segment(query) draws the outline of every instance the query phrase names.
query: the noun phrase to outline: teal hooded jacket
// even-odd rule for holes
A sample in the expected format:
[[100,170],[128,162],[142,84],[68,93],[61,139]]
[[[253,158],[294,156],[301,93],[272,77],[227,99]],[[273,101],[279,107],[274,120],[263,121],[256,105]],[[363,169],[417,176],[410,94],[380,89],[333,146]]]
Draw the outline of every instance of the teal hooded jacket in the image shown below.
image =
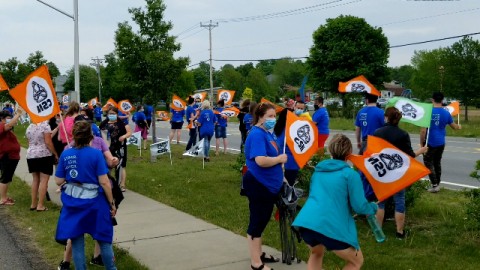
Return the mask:
[[372,215],[376,213],[378,206],[374,203],[370,203],[365,199],[362,183],[359,174],[348,165],[345,161],[331,159],[320,162],[316,167],[311,179],[309,197],[291,226],[301,227],[315,231],[333,239],[346,243],[359,250],[359,246],[355,221],[352,215],[351,209],[358,214]]

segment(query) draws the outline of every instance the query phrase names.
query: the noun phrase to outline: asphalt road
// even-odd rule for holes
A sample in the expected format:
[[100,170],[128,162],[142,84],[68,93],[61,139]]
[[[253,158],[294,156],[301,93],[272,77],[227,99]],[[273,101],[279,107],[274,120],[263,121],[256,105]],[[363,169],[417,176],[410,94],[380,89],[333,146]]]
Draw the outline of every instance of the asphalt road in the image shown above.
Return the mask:
[[[473,138],[447,137],[447,141],[442,160],[442,184],[446,187],[453,189],[472,188],[480,188],[480,182],[468,176],[474,169],[476,161],[480,159],[480,140]],[[229,150],[234,153],[240,152],[240,134],[237,123],[229,123],[227,130],[228,144]],[[162,138],[167,138],[170,131],[170,122],[157,121],[157,137]],[[336,133],[342,133],[348,136],[354,142],[354,131],[331,131],[331,136]],[[419,143],[419,134],[411,134],[412,145],[414,149],[418,147]],[[186,143],[188,140],[188,131],[183,129],[181,138],[181,142]],[[215,144],[215,140],[213,137],[211,144],[214,148]],[[417,157],[418,160],[422,162],[422,157]],[[221,148],[223,146],[220,141]],[[174,141],[177,139],[174,136]]]

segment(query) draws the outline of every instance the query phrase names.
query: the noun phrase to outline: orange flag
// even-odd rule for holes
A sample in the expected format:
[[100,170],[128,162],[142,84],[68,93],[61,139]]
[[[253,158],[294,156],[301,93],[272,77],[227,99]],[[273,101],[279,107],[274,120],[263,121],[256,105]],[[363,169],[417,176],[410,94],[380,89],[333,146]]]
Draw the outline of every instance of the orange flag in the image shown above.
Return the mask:
[[170,105],[171,109],[178,111],[185,110],[186,106],[186,102],[176,95],[174,94],[172,98],[172,103]]
[[275,108],[275,110],[277,114],[281,112],[284,108],[264,98],[261,98],[261,103],[268,103],[272,104]]
[[451,115],[452,116],[456,116],[460,113],[460,109],[459,102],[457,101],[453,101],[455,102],[451,102],[448,106],[443,107],[447,110],[448,110]]
[[222,98],[224,101],[226,106],[227,105],[231,105],[232,101],[233,103],[233,99],[235,92],[236,91],[230,90],[219,89],[217,92],[217,101],[220,101]]
[[118,105],[117,102],[116,102],[111,98],[109,98],[106,103],[102,108],[103,112],[104,111],[108,110],[110,104],[111,105],[114,107],[117,107],[118,109]]
[[340,93],[360,92],[358,93],[366,92],[373,95],[380,96],[381,96],[380,92],[362,75],[359,76],[354,78],[346,82],[340,82],[339,85],[338,89]]
[[296,116],[295,114],[290,111],[287,111],[287,118],[285,130],[286,142],[296,162],[300,168],[303,168],[304,166],[316,152],[318,147],[318,131],[316,125],[312,122],[304,118]]
[[0,91],[10,90],[8,89],[10,89],[6,82],[1,74],[0,75]]
[[88,104],[89,108],[93,108],[93,106],[95,106],[98,102],[98,101],[97,97],[95,97],[88,101]]
[[195,99],[200,99],[201,103],[202,102],[205,100],[207,93],[205,92],[199,92],[201,93],[196,93],[192,95],[191,96]]
[[126,114],[134,109],[134,107],[130,102],[129,100],[122,100],[118,102],[118,109],[124,113]]
[[231,106],[233,107],[226,108],[221,112],[218,114],[224,115],[228,117],[233,117],[237,116],[240,112],[238,108]]
[[367,147],[363,155],[352,155],[347,158],[362,172],[363,172],[370,183],[378,200],[383,201],[403,189],[411,185],[431,172],[424,165],[386,141],[380,138],[372,136],[368,136]]
[[47,66],[43,65],[33,72],[21,83],[8,92],[29,115],[32,122],[37,123],[48,120],[58,113],[60,111],[56,95]]
[[167,112],[165,111],[156,111],[158,118],[159,121],[166,121],[170,120],[170,119]]

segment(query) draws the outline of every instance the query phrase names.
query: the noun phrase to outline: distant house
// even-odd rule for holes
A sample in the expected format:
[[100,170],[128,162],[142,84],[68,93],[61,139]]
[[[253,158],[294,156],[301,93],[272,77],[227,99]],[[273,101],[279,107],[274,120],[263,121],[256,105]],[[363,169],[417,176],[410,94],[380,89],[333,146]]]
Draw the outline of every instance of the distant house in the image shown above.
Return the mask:
[[398,96],[401,96],[405,89],[402,85],[394,81],[390,82],[387,82],[383,83],[384,90],[381,90],[381,97],[384,98],[390,98]]

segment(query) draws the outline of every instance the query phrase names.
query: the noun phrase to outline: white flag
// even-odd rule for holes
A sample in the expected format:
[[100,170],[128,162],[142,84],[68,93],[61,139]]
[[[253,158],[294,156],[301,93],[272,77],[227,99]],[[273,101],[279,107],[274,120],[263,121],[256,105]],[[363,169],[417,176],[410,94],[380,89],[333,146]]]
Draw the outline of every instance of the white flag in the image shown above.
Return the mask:
[[184,156],[199,157],[204,157],[204,139],[201,139],[196,145],[191,148],[186,152],[183,154]]
[[151,156],[158,156],[167,153],[171,152],[170,147],[169,141],[167,140],[158,140],[160,141],[156,143],[151,145],[150,144],[150,148]]
[[140,131],[133,133],[127,140],[127,145],[136,145],[137,147],[141,147],[142,138],[141,137],[141,131]]

